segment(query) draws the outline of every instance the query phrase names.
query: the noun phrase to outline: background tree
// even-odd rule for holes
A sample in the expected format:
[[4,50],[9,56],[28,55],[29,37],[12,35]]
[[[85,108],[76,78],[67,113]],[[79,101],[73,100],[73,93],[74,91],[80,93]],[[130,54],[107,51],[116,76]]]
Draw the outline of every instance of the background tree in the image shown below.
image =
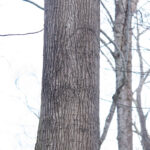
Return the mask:
[[[149,149],[149,136],[148,129],[146,125],[146,120],[147,122],[148,118],[149,111],[145,111],[150,108],[141,105],[146,102],[145,101],[142,94],[146,92],[145,89],[147,89],[148,88],[149,80],[149,64],[147,60],[148,53],[149,49],[145,43],[144,41],[147,41],[146,34],[148,35],[149,31],[149,14],[146,10],[149,2],[144,2],[139,5],[137,11],[136,8],[137,3],[135,0],[134,4],[132,0],[131,10],[135,10],[133,11],[137,13],[134,15],[133,26],[129,29],[133,29],[132,32],[134,36],[134,41],[132,49],[132,53],[134,54],[134,58],[132,60],[134,67],[132,70],[125,70],[124,72],[128,73],[129,72],[133,74],[134,80],[132,83],[135,89],[135,80],[137,85],[138,82],[138,86],[133,94],[134,95],[135,95],[134,101],[135,107],[130,106],[125,104],[121,104],[120,102],[117,102],[117,105],[119,105],[125,109],[130,108],[131,110],[135,110],[135,108],[137,109],[139,120],[141,122],[136,121],[136,125],[134,122],[133,124],[134,126],[135,132],[139,135],[140,135],[141,140],[141,144],[144,150],[145,149]],[[104,38],[100,40],[102,41],[104,47],[108,49],[114,58],[113,48],[110,45],[113,43],[114,46],[119,50],[113,42],[111,35],[106,32],[101,31],[103,34],[108,41],[107,43]],[[102,51],[103,56],[105,57],[114,71],[119,71],[123,72],[123,71],[125,67],[121,67],[120,69],[115,69],[113,65],[114,65],[109,55],[106,55],[106,52]],[[108,6],[105,5],[103,6],[107,13],[108,19],[108,21],[112,27],[113,21],[112,13],[109,12]],[[135,71],[135,66],[136,64],[140,64],[139,65],[136,70],[138,70],[139,71]],[[137,127],[138,125],[139,127],[139,122],[141,127],[140,131]],[[140,76],[139,80],[139,84],[136,76]],[[133,118],[131,118],[133,122],[137,119]],[[137,53],[136,55],[135,53],[135,49]],[[136,116],[134,111],[134,117]],[[139,62],[137,61],[139,58]],[[143,93],[142,89],[144,89]],[[131,98],[132,100],[132,95]]]
[[[131,74],[132,68],[132,42],[131,44],[132,38],[132,24],[131,26],[133,13],[135,12],[136,6],[138,1],[136,0],[131,0],[133,1],[127,0],[121,0],[117,1],[117,0],[115,2],[116,7],[115,12],[114,33],[114,38],[116,46],[114,55],[116,68],[116,90],[118,90],[119,94],[117,101],[118,103],[119,101],[119,105],[117,105],[118,127],[118,144],[119,150],[131,150],[133,149],[132,138],[132,113],[131,109],[132,105],[132,72]],[[121,105],[126,105],[130,107],[124,107]]]
[[[132,50],[132,45],[131,41],[132,35],[131,25],[132,21],[132,16],[136,9],[137,1],[119,0],[120,1],[115,1],[115,17],[114,22],[110,13],[106,7],[102,4],[108,15],[113,28],[114,37],[114,41],[103,31],[101,30],[102,34],[109,40],[109,43],[113,43],[113,44],[115,48],[114,52],[109,48],[105,42],[101,39],[101,41],[109,50],[113,57],[115,61],[115,69],[113,66],[108,57],[107,58],[107,59],[112,67],[116,74],[116,92],[114,96],[113,97],[113,103],[117,104],[118,129],[118,146],[119,150],[124,150],[126,149],[131,150],[133,149],[132,138],[132,113],[131,109],[132,105],[132,82],[131,78],[132,66],[132,53],[131,48]],[[113,107],[113,111],[112,111],[114,114],[115,107]],[[123,107],[125,106],[123,105],[127,106],[129,107]]]
[[[144,51],[149,51],[149,49],[145,47],[141,46],[143,45],[141,41],[142,36],[147,33],[148,34],[150,30],[149,30],[150,28],[148,19],[149,17],[149,12],[146,11],[146,8],[143,6],[149,3],[147,2],[137,10],[134,18],[135,22],[134,36],[135,44],[135,50],[136,50],[139,61],[139,82],[137,87],[134,93],[135,97],[133,101],[134,101],[138,115],[139,118],[140,130],[138,128],[136,123],[134,121],[133,125],[136,133],[140,136],[141,140],[141,143],[143,150],[149,150],[150,146],[150,137],[148,131],[148,126],[146,125],[149,112],[149,108],[145,107],[143,107],[142,103],[144,103],[144,100],[142,96],[143,90],[149,83],[150,67],[149,63],[147,61],[144,56],[145,56]],[[144,18],[142,17],[145,16]],[[144,111],[147,110],[148,110],[148,111]]]

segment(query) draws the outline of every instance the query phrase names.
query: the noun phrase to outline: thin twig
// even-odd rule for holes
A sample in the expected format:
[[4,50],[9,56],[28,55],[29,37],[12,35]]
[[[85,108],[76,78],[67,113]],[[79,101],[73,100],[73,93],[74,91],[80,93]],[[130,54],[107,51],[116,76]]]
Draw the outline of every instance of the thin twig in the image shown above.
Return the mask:
[[111,106],[110,109],[109,113],[106,119],[104,129],[101,137],[100,138],[100,147],[101,145],[105,139],[109,128],[114,115],[114,114],[116,107],[116,105],[119,103],[117,101],[119,96],[122,89],[125,84],[125,80],[123,78],[122,83],[122,84],[117,88],[115,93],[112,98],[113,98],[113,101]]
[[33,32],[24,33],[12,34],[0,34],[1,37],[12,36],[19,36],[30,35],[39,33],[43,31],[45,29],[41,29],[41,30]]
[[132,123],[132,125],[133,125],[135,130],[132,132],[134,132],[140,136],[141,136],[141,133],[137,127],[135,123],[136,122]]
[[108,33],[106,33],[101,29],[100,28],[100,33],[101,33],[108,39],[110,43],[112,43],[117,51],[117,55],[115,52],[114,54],[115,58],[118,54],[121,56],[124,68],[125,68],[125,63],[126,65],[124,56],[122,52],[118,47],[114,41],[106,34]]
[[110,13],[102,1],[101,2],[101,3],[103,7],[107,13],[110,19],[112,24],[114,25],[114,22],[112,17]]
[[24,1],[32,4],[38,8],[42,10],[44,10],[44,8],[32,1],[28,0],[22,0]]
[[102,50],[101,51],[102,55],[104,56],[111,67],[114,72],[115,70],[115,68],[110,60]]
[[100,40],[110,52],[114,59],[115,55],[114,57],[114,52],[110,49],[107,43],[101,38],[100,39]]
[[[116,105],[122,106],[122,107],[132,108],[132,109],[142,109],[142,110],[150,110],[150,107],[138,107],[136,103],[135,104],[136,105],[135,107],[133,106],[126,105],[121,103],[122,103],[116,102]],[[102,101],[106,101],[106,102],[112,103],[112,101],[107,99],[104,99],[104,98],[100,98]],[[137,106],[137,107],[136,106]]]

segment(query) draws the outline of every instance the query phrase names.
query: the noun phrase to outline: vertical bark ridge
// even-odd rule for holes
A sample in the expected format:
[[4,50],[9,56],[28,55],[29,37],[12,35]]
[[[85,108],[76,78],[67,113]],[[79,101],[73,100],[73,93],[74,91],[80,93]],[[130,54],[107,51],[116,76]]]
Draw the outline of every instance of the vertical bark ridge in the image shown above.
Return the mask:
[[99,37],[99,1],[84,0],[45,0],[45,14],[44,37],[43,70],[41,110],[40,117],[37,140],[35,150],[99,150],[99,43],[96,38]]

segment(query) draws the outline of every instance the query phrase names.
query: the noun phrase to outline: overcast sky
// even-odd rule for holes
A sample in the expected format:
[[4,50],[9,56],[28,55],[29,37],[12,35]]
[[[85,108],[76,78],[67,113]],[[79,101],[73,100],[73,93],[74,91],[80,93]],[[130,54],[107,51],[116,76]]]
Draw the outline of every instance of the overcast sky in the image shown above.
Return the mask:
[[[43,37],[43,32],[34,35],[24,36],[0,37],[0,142],[0,150],[33,150],[37,128],[38,120],[36,116],[31,112],[27,106],[33,106],[32,111],[38,114],[37,107],[39,110],[40,99],[41,83],[42,59]],[[37,31],[43,28],[43,11],[28,3],[21,0],[0,0],[0,34],[23,33]],[[35,0],[39,5],[43,6],[43,0]]]

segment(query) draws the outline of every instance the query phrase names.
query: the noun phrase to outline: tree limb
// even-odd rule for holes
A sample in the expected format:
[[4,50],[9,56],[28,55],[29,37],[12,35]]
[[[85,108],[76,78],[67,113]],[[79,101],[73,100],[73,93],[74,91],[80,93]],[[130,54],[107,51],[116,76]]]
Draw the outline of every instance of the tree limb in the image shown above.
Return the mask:
[[112,17],[110,13],[102,1],[101,2],[101,3],[103,7],[107,13],[110,19],[112,24],[114,25],[114,22]]
[[24,33],[12,34],[0,34],[1,37],[12,36],[19,36],[30,35],[39,33],[43,31],[45,29],[41,29],[41,30],[33,32]]
[[132,132],[134,132],[140,136],[141,136],[141,133],[137,127],[135,123],[136,122],[132,123],[132,125],[133,125],[135,130]]
[[110,126],[111,122],[113,118],[116,107],[117,103],[118,105],[117,101],[121,91],[125,83],[125,79],[123,79],[122,83],[117,89],[115,93],[112,98],[113,98],[113,101],[111,106],[110,109],[109,113],[105,121],[104,129],[101,137],[100,138],[100,146],[101,146],[106,137],[108,130]]
[[115,68],[110,60],[102,50],[101,51],[102,55],[104,56],[111,67],[114,72],[115,70]]
[[100,40],[104,45],[110,52],[114,59],[114,56],[115,58],[114,52],[110,49],[105,41],[101,38],[100,39]]
[[113,118],[116,106],[116,104],[114,100],[113,103],[111,105],[109,113],[105,121],[105,123],[104,127],[103,132],[100,138],[100,146],[101,146],[105,139],[108,132],[108,130],[110,126],[111,122]]
[[31,4],[32,4],[38,8],[42,10],[44,10],[44,8],[32,1],[28,0],[22,0]]

